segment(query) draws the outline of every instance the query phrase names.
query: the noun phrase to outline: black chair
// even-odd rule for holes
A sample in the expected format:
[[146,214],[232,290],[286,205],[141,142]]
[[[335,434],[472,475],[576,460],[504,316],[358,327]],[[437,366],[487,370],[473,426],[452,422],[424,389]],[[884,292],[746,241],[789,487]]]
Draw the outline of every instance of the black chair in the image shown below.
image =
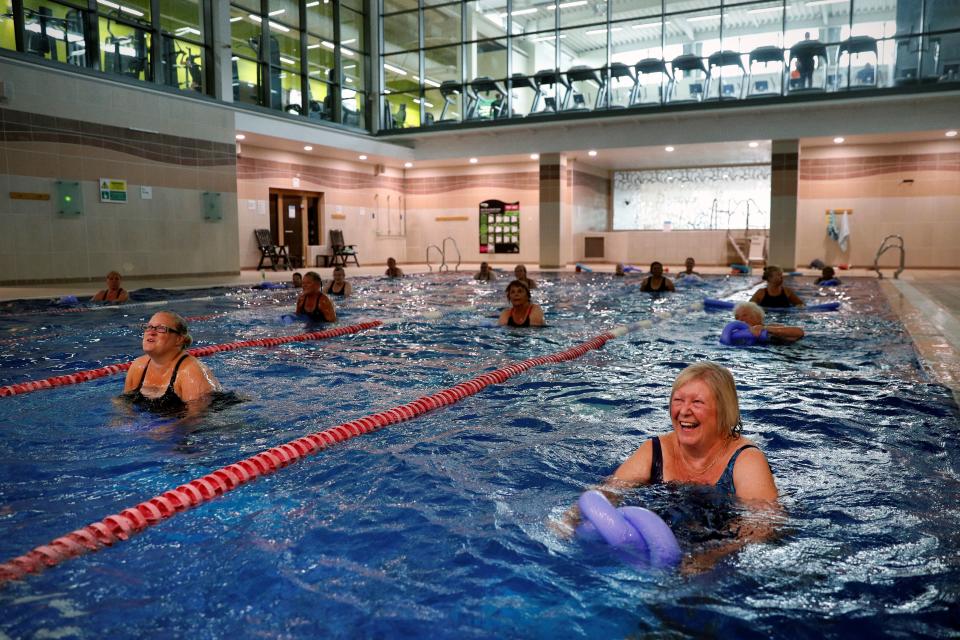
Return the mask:
[[257,267],[260,270],[263,266],[264,260],[269,259],[273,270],[277,270],[278,265],[282,266],[285,270],[291,268],[290,260],[287,252],[286,246],[273,244],[270,229],[255,229],[254,232],[258,247],[261,253],[261,257]]
[[352,258],[355,264],[359,267],[358,256],[355,245],[345,245],[342,230],[336,229],[331,229],[329,233],[332,256],[332,266],[340,265],[346,267],[349,259]]

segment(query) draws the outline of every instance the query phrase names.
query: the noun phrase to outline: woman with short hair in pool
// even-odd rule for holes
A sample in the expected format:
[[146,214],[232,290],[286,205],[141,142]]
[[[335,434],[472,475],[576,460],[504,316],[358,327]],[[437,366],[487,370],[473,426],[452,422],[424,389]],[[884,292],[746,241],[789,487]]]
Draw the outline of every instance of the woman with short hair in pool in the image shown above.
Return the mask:
[[515,280],[524,283],[527,287],[529,291],[537,288],[536,281],[528,277],[526,267],[522,264],[518,264],[515,268],[514,272],[515,276]]
[[506,287],[506,294],[511,306],[500,313],[499,325],[504,326],[518,327],[545,326],[545,321],[542,308],[538,305],[531,302],[530,297],[530,291],[526,283],[519,280],[514,280]]
[[292,275],[292,287],[298,289],[302,288],[302,275],[298,272],[294,272]]
[[700,274],[694,270],[695,264],[695,260],[692,256],[685,259],[685,270],[677,275],[677,280],[687,277],[695,276],[700,277]]
[[387,261],[387,268],[384,276],[391,278],[398,278],[404,275],[403,271],[397,266],[396,260],[391,256]]
[[764,272],[767,285],[754,293],[750,301],[767,308],[788,308],[792,306],[804,306],[803,300],[798,297],[794,291],[783,284],[784,280],[783,270],[779,266],[769,265]]
[[668,278],[663,275],[664,271],[662,263],[658,261],[651,262],[650,275],[642,281],[640,289],[643,292],[673,292],[675,289],[673,282]]
[[144,327],[142,346],[145,354],[134,361],[127,373],[124,388],[124,395],[133,403],[153,411],[163,412],[202,408],[206,406],[214,393],[220,391],[219,383],[211,371],[185,350],[193,343],[187,327],[182,317],[172,311],[160,311],[153,315]]
[[324,289],[324,293],[330,296],[337,296],[343,298],[350,296],[352,293],[352,287],[350,283],[345,280],[345,271],[343,267],[338,265],[333,270],[333,278]]
[[625,275],[624,265],[621,263],[617,263],[615,266],[614,276],[619,277],[624,277]]
[[337,320],[335,309],[331,299],[322,292],[322,280],[316,272],[310,271],[303,276],[303,284],[302,291],[297,300],[295,314],[307,317],[310,321],[319,322],[333,322]]
[[478,281],[485,281],[489,282],[495,279],[495,274],[490,268],[488,262],[485,261],[480,263],[479,271],[475,274],[474,279]]
[[734,307],[734,318],[749,325],[751,333],[755,336],[760,336],[762,331],[766,331],[771,342],[782,344],[792,343],[804,337],[804,330],[800,327],[775,324],[768,325],[764,324],[765,313],[762,307],[752,302],[741,302]]
[[741,435],[742,426],[735,384],[732,374],[726,368],[711,362],[699,362],[686,367],[675,380],[670,397],[670,414],[673,431],[647,440],[617,469],[607,483],[615,488],[670,482],[712,485],[721,493],[734,495],[744,501],[771,502],[777,500],[778,492],[772,473],[764,455],[754,443]]
[[96,293],[91,299],[92,302],[109,302],[122,303],[128,301],[129,297],[127,292],[121,286],[121,274],[116,271],[111,271],[106,275],[107,288]]
[[821,272],[821,276],[817,278],[814,284],[818,285],[827,282],[833,285],[838,285],[842,282],[836,277],[834,268],[830,266],[824,266]]

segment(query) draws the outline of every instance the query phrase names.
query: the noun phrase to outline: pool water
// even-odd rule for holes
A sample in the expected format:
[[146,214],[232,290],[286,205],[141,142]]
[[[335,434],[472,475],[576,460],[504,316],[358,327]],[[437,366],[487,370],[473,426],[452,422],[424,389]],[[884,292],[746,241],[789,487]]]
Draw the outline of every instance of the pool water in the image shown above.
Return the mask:
[[[506,364],[563,350],[621,324],[654,319],[653,324],[567,363],[541,366],[444,409],[350,440],[151,528],[133,539],[0,588],[0,631],[10,637],[430,637],[434,638],[785,637],[955,637],[960,624],[960,455],[955,445],[960,417],[949,391],[924,379],[909,339],[872,281],[862,280],[831,291],[802,278],[793,283],[807,300],[844,299],[840,312],[786,316],[809,335],[788,347],[727,348],[716,341],[729,314],[692,310],[703,296],[746,299],[752,280],[716,277],[703,286],[659,298],[638,292],[638,279],[596,274],[546,274],[535,294],[551,326],[537,331],[493,328],[507,282],[473,283],[467,274],[431,274],[394,281],[355,279],[356,296],[338,305],[339,325],[372,319],[390,320],[381,328],[333,339],[227,352],[204,358],[223,384],[245,400],[191,424],[135,411],[117,401],[123,375],[0,400],[0,562],[197,477],[283,442],[416,399]],[[650,436],[670,430],[667,406],[671,382],[684,365],[707,358],[728,366],[737,380],[745,431],[767,454],[781,492],[785,515],[772,542],[749,545],[699,572],[636,571],[600,546],[562,538],[548,525]],[[0,308],[0,385],[128,361],[140,353],[140,325],[164,306],[189,317],[197,346],[304,331],[279,319],[293,307],[294,292],[214,289],[187,293],[148,292],[134,305],[103,311],[51,313],[45,304],[20,303]],[[697,555],[728,535],[738,506],[714,504],[697,490],[646,486],[631,493],[627,502],[649,507],[671,522],[687,555]]]

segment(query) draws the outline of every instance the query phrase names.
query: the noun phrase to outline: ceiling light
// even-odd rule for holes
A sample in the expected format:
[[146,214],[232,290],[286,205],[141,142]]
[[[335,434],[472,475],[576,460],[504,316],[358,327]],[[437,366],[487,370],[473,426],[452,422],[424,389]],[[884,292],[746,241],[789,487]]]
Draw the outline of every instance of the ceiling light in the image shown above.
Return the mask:
[[959,134],[957,130],[950,130],[945,133],[946,138],[947,137],[951,137],[949,138],[955,137]]
[[759,143],[755,141],[751,141],[748,146],[751,148],[757,148],[759,145]]
[[230,19],[230,22],[233,23],[239,21],[243,19],[243,16],[235,16]]
[[366,155],[361,155],[357,158],[360,160],[367,160],[368,156]]
[[665,149],[666,152],[672,152],[676,149],[672,146],[666,146]]
[[306,151],[312,151],[313,149],[314,148],[310,145],[306,145],[302,148]]
[[269,25],[270,29],[289,33],[290,29],[284,26],[269,20]]
[[839,144],[843,143],[846,140],[842,137],[838,136],[839,137],[835,137],[833,140],[834,143]]
[[245,135],[243,134],[236,134],[235,136],[236,140],[243,140],[245,139]]
[[597,151],[595,150],[590,150],[589,149],[588,154],[590,157],[594,157],[597,156]]
[[308,8],[316,7],[320,4],[319,0],[314,0],[314,1],[307,3],[306,6]]
[[832,4],[839,4],[841,3],[848,4],[850,0],[815,0],[810,2],[806,2],[806,6],[816,6]]
[[470,158],[469,161],[470,164],[477,164],[478,162],[478,158],[477,158],[473,157],[475,158]]
[[687,19],[689,22],[717,20],[721,18],[720,14],[710,14],[712,15],[695,16]]
[[530,154],[530,159],[534,160],[538,160],[540,156],[536,153],[532,153],[534,154]]
[[407,72],[404,70],[387,63],[383,63],[383,68],[399,75],[407,75]]
[[749,14],[755,14],[771,12],[780,12],[784,9],[780,6],[774,6],[776,7],[771,7],[751,9],[746,12]]
[[405,162],[404,165],[405,168],[411,168],[414,166],[412,162]]
[[281,14],[285,12],[285,9],[277,9],[279,10],[270,11],[268,15],[273,16],[275,16]]

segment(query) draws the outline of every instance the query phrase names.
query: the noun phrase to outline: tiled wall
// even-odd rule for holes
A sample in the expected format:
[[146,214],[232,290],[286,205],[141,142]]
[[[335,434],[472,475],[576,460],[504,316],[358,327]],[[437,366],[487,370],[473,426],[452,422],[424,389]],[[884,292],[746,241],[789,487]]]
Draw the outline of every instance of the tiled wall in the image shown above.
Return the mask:
[[403,173],[388,168],[379,174],[376,164],[352,162],[241,145],[237,162],[238,218],[241,265],[245,268],[256,267],[260,256],[253,234],[253,229],[270,227],[268,198],[270,189],[289,189],[322,194],[321,247],[313,251],[327,252],[329,229],[342,229],[346,243],[356,245],[360,264],[365,266],[385,262],[388,257],[394,257],[401,262],[407,261],[406,238],[378,232],[378,217],[388,215],[388,207],[396,219],[404,214]]
[[[893,234],[903,235],[908,267],[960,268],[960,253],[956,246],[960,233],[960,141],[935,142],[801,149],[797,236],[797,262],[804,266],[816,257],[830,264],[847,264],[870,267],[884,237]],[[850,219],[850,242],[846,252],[826,235],[828,209],[854,209]],[[892,266],[898,263],[899,255],[891,251],[881,258],[880,265]]]
[[[112,269],[137,277],[179,274],[234,273],[238,270],[236,202],[236,175],[232,117],[228,111],[166,94],[128,88],[94,78],[77,77],[44,68],[0,62],[0,73],[12,97],[0,106],[0,277],[4,283],[99,279]],[[55,192],[56,180],[81,182],[84,212],[76,217],[59,216]],[[128,184],[128,201],[124,204],[99,202],[99,178],[124,179]],[[203,220],[202,193],[221,192],[223,219],[216,222]],[[12,193],[46,194],[49,200],[14,199]],[[150,199],[141,194],[141,186],[151,187]]]

